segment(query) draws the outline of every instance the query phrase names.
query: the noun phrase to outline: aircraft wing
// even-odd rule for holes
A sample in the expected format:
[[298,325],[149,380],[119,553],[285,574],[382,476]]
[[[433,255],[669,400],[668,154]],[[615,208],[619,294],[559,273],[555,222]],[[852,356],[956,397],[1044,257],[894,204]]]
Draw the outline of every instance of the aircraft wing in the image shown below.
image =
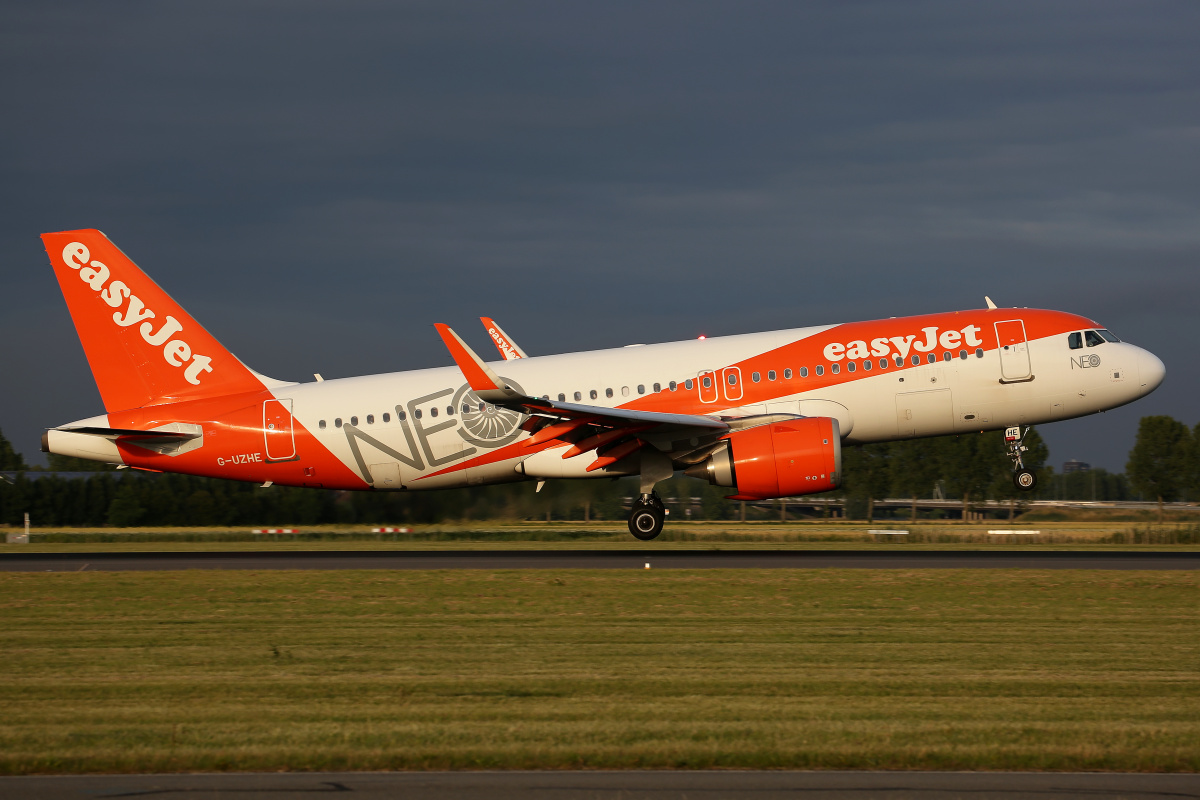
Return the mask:
[[523,394],[512,389],[448,326],[438,322],[435,326],[474,393],[484,402],[532,416],[525,426],[532,434],[530,445],[556,440],[570,443],[574,446],[564,454],[564,459],[595,450],[601,456],[587,469],[594,470],[612,463],[640,449],[648,437],[674,439],[704,436],[710,443],[732,428],[729,422],[710,416],[663,413],[565,403]]
[[528,357],[526,353],[520,348],[512,338],[508,336],[491,317],[481,317],[480,319],[490,337],[500,353],[504,360],[513,360]]

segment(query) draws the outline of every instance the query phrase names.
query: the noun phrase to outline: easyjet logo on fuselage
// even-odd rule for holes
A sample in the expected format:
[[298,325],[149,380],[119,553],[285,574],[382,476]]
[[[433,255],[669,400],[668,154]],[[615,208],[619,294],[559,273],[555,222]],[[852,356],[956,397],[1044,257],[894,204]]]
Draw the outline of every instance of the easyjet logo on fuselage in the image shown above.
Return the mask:
[[117,326],[124,328],[140,323],[139,330],[143,340],[153,347],[161,347],[164,360],[172,367],[183,368],[185,380],[194,385],[200,385],[200,373],[212,371],[211,358],[200,354],[194,354],[189,343],[176,335],[182,333],[183,327],[173,316],[167,315],[158,331],[149,320],[156,318],[156,314],[121,280],[110,280],[110,268],[98,260],[90,260],[90,250],[83,243],[73,242],[65,246],[62,254],[65,265],[78,272],[79,276],[108,306],[119,310],[111,316]]
[[894,353],[901,358],[906,358],[911,351],[927,353],[940,346],[943,350],[952,350],[961,346],[980,347],[984,341],[977,336],[982,329],[974,325],[968,325],[962,328],[941,331],[938,326],[922,327],[920,335],[912,334],[905,336],[872,338],[869,343],[865,340],[855,340],[843,343],[833,342],[824,346],[823,355],[828,360],[834,362],[844,359],[852,360],[888,356]]

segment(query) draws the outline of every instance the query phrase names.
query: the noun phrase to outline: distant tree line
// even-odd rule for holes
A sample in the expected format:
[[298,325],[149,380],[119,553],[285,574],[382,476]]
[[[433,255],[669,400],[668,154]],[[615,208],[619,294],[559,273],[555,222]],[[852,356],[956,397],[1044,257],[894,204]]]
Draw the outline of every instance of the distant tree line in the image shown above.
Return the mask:
[[[182,475],[123,471],[95,462],[50,454],[48,470],[30,469],[0,432],[0,469],[13,477],[0,482],[0,524],[19,525],[27,511],[37,525],[95,526],[292,525],[377,523],[416,524],[485,519],[623,520],[629,500],[638,490],[636,479],[548,482],[540,493],[531,482],[426,492],[349,492],[274,486],[266,489],[254,484]],[[1038,470],[1039,484],[1034,492],[1019,492],[1014,485],[1001,431],[844,447],[843,486],[828,496],[843,498],[847,517],[876,518],[875,501],[887,497],[917,500],[938,497],[970,503],[986,499],[1008,501],[1014,512],[1026,499],[1119,500],[1142,498],[1161,502],[1200,497],[1200,424],[1193,430],[1169,417],[1144,417],[1124,475],[1098,469],[1061,476],[1045,464],[1049,452],[1035,429],[1026,436],[1025,466]],[[750,519],[773,515],[771,508],[750,508],[724,498],[733,490],[680,476],[659,484],[658,490],[674,514],[673,519],[734,519],[745,513]]]

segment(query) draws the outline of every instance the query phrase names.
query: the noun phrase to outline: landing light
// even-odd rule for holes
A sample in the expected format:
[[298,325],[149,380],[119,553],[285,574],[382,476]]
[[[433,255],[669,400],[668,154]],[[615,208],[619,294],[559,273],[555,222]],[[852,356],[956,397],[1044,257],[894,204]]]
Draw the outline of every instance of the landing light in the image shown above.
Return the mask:
[[700,340],[705,340],[706,338],[706,336],[705,335],[701,335],[697,337],[699,341]]

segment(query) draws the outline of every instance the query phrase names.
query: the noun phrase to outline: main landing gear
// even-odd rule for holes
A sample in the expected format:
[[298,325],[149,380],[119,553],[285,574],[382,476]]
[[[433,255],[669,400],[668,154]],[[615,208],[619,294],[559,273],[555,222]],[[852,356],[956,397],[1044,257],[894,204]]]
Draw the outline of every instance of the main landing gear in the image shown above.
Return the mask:
[[661,532],[664,524],[665,516],[669,513],[656,491],[641,494],[634,503],[628,522],[629,530],[635,538],[645,541],[654,540]]
[[1031,429],[1027,427],[1022,431],[1021,426],[1006,428],[1005,437],[1008,457],[1012,460],[1014,469],[1013,481],[1018,490],[1027,491],[1033,490],[1037,484],[1037,477],[1036,472],[1024,466],[1022,455],[1028,448],[1023,445],[1023,437]]

